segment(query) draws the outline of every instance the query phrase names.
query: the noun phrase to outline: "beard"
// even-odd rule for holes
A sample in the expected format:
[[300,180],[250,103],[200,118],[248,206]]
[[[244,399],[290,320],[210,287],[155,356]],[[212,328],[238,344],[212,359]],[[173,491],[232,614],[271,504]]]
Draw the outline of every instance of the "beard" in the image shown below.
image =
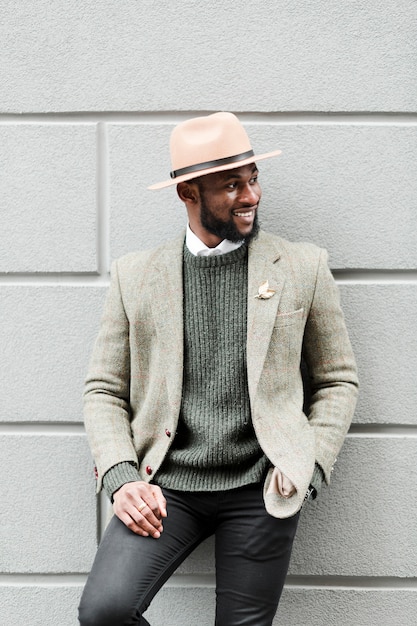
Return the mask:
[[213,214],[206,204],[203,193],[200,198],[201,203],[200,212],[200,220],[201,224],[207,231],[223,240],[223,239],[227,239],[235,244],[244,240],[247,244],[258,236],[259,228],[258,214],[256,210],[251,232],[245,236],[242,235],[234,223],[232,216],[227,220],[222,220],[213,215]]

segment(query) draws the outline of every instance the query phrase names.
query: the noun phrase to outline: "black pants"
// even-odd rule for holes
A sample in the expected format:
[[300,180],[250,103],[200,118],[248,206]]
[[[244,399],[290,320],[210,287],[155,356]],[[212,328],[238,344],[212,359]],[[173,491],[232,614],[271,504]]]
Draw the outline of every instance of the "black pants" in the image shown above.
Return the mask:
[[135,535],[117,517],[113,517],[100,545],[83,593],[79,610],[79,617],[81,626],[150,626],[142,615],[154,596],[184,559],[208,536],[215,534],[216,580],[216,626],[271,626],[278,605],[287,572],[299,515],[283,520],[274,518],[266,512],[263,501],[261,484],[256,484],[228,491],[189,493],[163,489],[167,504],[168,517],[164,521],[164,531],[159,539]]

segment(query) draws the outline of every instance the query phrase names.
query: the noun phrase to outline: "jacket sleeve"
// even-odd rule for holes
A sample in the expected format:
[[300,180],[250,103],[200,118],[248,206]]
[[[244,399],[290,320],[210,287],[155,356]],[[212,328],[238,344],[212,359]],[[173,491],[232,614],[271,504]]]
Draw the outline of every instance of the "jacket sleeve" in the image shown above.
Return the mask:
[[124,308],[119,279],[117,261],[112,266],[110,287],[107,296],[98,336],[94,346],[85,385],[84,398],[84,422],[91,450],[97,469],[97,490],[101,488],[103,475],[116,464],[127,461],[137,464],[137,457],[132,440],[130,422],[131,415],[129,402],[130,392],[130,365],[129,322]]
[[316,461],[323,470],[326,482],[329,483],[332,469],[353,417],[357,396],[358,382],[356,365],[339,300],[339,292],[327,264],[327,253],[322,249],[319,259],[314,293],[306,325],[304,339],[304,356],[309,373],[311,397],[307,412],[310,423],[315,433]]

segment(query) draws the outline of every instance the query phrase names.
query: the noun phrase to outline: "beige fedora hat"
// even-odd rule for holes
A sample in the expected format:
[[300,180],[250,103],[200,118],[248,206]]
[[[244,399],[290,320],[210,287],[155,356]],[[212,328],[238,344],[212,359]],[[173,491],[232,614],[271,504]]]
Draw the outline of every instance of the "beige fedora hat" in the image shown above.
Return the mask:
[[169,180],[151,185],[149,189],[159,189],[211,173],[227,170],[281,154],[281,150],[276,150],[265,154],[255,155],[246,132],[239,120],[234,114],[227,112],[220,112],[190,119],[177,125],[172,132],[170,140],[170,148],[172,169]]

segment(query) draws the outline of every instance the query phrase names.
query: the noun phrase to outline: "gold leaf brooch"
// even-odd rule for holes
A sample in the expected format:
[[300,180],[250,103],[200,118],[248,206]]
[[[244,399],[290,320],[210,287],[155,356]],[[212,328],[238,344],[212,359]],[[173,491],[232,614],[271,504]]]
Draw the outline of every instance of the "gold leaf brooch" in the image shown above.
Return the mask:
[[260,299],[268,299],[272,297],[275,293],[275,290],[269,288],[269,284],[268,280],[265,280],[260,286],[258,290],[258,294],[257,294],[253,297]]

